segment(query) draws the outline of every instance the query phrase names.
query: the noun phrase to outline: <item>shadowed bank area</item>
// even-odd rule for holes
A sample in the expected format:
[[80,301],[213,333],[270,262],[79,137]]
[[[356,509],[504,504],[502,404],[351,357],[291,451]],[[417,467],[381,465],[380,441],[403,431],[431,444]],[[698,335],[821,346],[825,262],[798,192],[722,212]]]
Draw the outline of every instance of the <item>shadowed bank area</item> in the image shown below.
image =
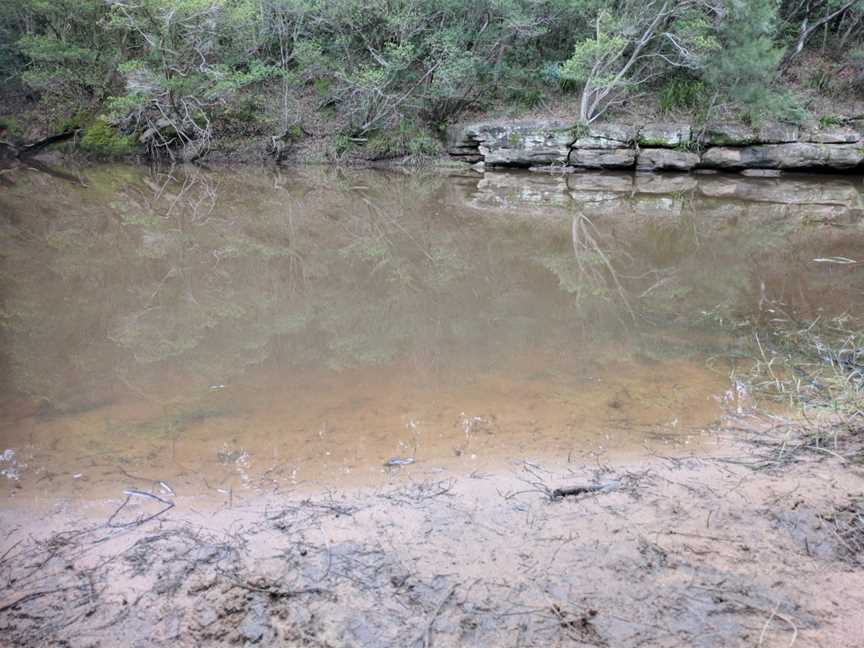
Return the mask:
[[789,176],[778,179],[691,175],[476,173],[170,168],[103,165],[65,168],[59,174],[19,165],[0,174],[0,525],[0,640],[16,645],[185,645],[251,643],[321,646],[718,646],[860,646],[864,542],[859,407],[863,183],[860,177]]

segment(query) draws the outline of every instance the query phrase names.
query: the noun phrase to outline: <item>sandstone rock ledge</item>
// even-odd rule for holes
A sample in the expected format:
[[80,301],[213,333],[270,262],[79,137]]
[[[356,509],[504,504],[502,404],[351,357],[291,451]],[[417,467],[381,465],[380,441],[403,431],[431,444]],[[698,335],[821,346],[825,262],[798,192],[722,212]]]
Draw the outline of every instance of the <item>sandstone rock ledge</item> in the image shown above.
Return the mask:
[[735,123],[711,123],[697,129],[688,124],[648,123],[639,127],[610,123],[579,127],[556,121],[514,121],[502,120],[470,124],[451,132],[448,151],[453,157],[471,162],[484,161],[488,166],[563,169],[636,169],[642,171],[689,171],[697,168],[736,171],[756,169],[769,170],[817,170],[849,173],[864,172],[864,119],[850,119],[845,123],[830,127],[805,126],[783,123],[766,123],[757,128]]

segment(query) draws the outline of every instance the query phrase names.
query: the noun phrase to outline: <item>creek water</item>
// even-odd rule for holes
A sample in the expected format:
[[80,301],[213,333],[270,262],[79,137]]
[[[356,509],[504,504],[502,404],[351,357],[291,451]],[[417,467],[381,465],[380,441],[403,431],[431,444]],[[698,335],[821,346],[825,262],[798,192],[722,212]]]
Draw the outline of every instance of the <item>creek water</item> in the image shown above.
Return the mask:
[[373,483],[394,470],[431,474],[488,469],[504,461],[547,456],[602,461],[632,453],[703,451],[715,441],[710,427],[727,411],[747,405],[734,373],[748,362],[735,323],[790,317],[809,319],[855,313],[861,307],[860,261],[864,260],[864,232],[858,224],[864,202],[862,178],[578,174],[567,177],[508,173],[173,168],[97,165],[62,170],[7,168],[0,178],[0,495],[25,500],[113,497],[128,486],[188,494],[263,491],[309,483],[332,485]]

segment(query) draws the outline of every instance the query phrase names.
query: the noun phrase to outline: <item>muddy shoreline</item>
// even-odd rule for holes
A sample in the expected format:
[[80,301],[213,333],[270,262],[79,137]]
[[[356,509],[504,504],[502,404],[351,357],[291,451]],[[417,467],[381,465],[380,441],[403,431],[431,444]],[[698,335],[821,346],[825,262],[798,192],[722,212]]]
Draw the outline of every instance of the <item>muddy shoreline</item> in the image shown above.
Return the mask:
[[[126,646],[267,645],[316,646],[860,646],[864,631],[864,559],[860,510],[864,473],[832,454],[780,451],[792,428],[748,416],[732,422],[755,431],[748,442],[730,443],[718,456],[652,457],[630,463],[557,464],[518,460],[496,472],[416,479],[398,471],[381,487],[298,493],[282,492],[214,505],[162,495],[176,505],[160,514],[162,503],[140,496],[90,507],[72,506],[36,522],[6,508],[0,514],[7,536],[0,550],[0,623],[4,645]],[[578,485],[607,487],[567,497],[550,497],[553,488]]]

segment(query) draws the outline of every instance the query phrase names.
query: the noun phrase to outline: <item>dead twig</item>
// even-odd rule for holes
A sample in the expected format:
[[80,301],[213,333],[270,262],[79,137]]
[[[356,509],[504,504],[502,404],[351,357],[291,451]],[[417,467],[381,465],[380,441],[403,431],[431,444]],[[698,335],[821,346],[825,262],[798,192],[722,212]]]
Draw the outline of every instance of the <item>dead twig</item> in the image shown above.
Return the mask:
[[26,602],[45,596],[56,593],[66,591],[74,588],[68,587],[63,587],[50,590],[44,590],[30,593],[23,595],[8,603],[0,605],[0,613],[4,612]]
[[[112,514],[105,525],[111,528],[127,528],[142,525],[160,516],[175,507],[175,503],[160,497],[154,494],[131,489],[124,490],[126,498],[122,504]],[[137,496],[154,499],[164,505],[162,509],[153,514],[143,518],[139,518],[130,522],[120,523],[113,522],[119,514],[126,508],[132,498]]]

